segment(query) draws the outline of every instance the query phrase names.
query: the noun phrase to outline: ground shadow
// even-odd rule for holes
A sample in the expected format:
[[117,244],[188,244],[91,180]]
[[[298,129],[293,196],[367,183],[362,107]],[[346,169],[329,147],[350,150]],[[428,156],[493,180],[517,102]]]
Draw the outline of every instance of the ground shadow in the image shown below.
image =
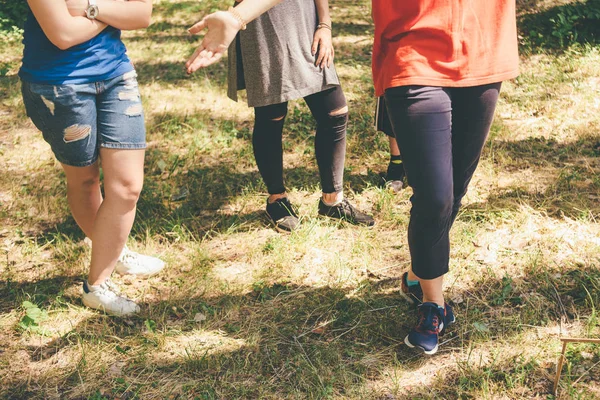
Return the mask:
[[[422,354],[403,345],[403,338],[414,322],[413,309],[398,295],[398,279],[382,278],[366,279],[355,288],[315,287],[276,283],[256,285],[248,294],[191,297],[186,290],[171,292],[168,298],[148,303],[139,317],[131,318],[126,324],[119,318],[93,317],[48,344],[28,347],[27,352],[32,362],[51,360],[65,348],[102,342],[113,358],[127,364],[113,381],[113,396],[153,389],[150,385],[133,377],[156,376],[174,380],[172,387],[161,389],[163,395],[173,392],[181,396],[211,394],[218,398],[259,398],[277,392],[285,399],[294,396],[320,398],[336,393],[341,395],[380,378],[385,367],[400,368],[407,375],[434,362],[441,363],[452,371],[415,387],[397,387],[396,398],[461,398],[463,394],[485,389],[485,385],[521,384],[529,388],[528,397],[549,394],[551,383],[549,369],[527,356],[512,358],[483,367],[467,361],[458,368],[452,356],[484,344],[498,336],[507,341],[528,329],[526,322],[533,321],[540,327],[561,321],[579,319],[593,311],[593,305],[600,301],[600,292],[590,290],[600,284],[600,273],[595,266],[583,267],[575,263],[564,267],[562,276],[557,278],[548,270],[527,270],[522,278],[499,278],[490,274],[467,289],[450,289],[452,294],[465,300],[454,307],[460,321],[443,337],[444,345],[435,358],[423,358]],[[43,295],[51,301],[65,284],[73,284],[74,277],[58,277],[36,282],[16,283],[16,292],[40,291],[32,285],[41,285]],[[25,393],[31,385],[40,385],[34,397],[42,398],[46,390],[53,390],[52,382],[30,382],[27,377],[15,377],[2,388],[9,393]],[[182,346],[173,355],[153,335],[152,331],[161,332]],[[206,345],[201,335],[217,332],[225,343],[236,342],[237,346]],[[207,318],[200,323],[192,318],[199,313]],[[116,385],[117,379],[126,380],[130,385]],[[140,350],[150,359],[138,358]]]

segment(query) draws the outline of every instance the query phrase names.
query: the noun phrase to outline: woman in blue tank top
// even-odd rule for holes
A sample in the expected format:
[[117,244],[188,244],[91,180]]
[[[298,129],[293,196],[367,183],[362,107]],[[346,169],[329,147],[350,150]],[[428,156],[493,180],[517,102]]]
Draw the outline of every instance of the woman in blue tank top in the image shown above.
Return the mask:
[[[83,304],[116,315],[126,315],[139,311],[139,306],[134,302],[118,294],[108,279],[115,269],[118,273],[148,276],[160,271],[165,264],[159,259],[138,254],[127,249],[125,245],[135,217],[136,205],[143,183],[143,166],[146,143],[144,117],[135,71],[126,54],[126,49],[120,38],[120,31],[144,28],[149,25],[152,11],[152,0],[70,0],[64,1],[28,0],[31,12],[25,27],[23,64],[19,74],[22,82],[22,93],[27,114],[42,133],[65,172],[67,181],[67,198],[73,217],[92,243],[92,254],[89,275],[83,286]],[[101,159],[104,178],[104,199],[101,192],[99,162]]]

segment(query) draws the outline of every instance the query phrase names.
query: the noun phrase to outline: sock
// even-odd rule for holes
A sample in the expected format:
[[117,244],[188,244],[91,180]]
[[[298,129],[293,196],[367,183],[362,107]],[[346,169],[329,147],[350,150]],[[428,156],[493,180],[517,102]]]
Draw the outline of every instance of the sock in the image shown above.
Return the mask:
[[321,199],[322,201],[326,206],[331,207],[335,206],[341,203],[341,201],[337,201],[333,203],[330,203],[326,202],[322,197]]
[[398,165],[403,163],[402,162],[401,155],[391,155],[390,158],[390,164],[394,164]]
[[83,289],[85,293],[95,292],[101,288],[101,285],[90,285],[86,279],[83,284]]
[[418,280],[414,281],[407,278],[406,280],[407,284],[409,287],[414,286],[416,286],[420,284]]

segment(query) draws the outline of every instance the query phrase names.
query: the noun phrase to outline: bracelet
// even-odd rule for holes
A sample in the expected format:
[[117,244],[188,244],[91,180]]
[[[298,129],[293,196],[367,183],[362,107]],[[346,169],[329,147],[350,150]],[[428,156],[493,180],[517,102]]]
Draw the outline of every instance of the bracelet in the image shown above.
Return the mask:
[[242,16],[232,7],[229,7],[228,12],[232,14],[236,20],[240,23],[240,30],[246,30],[247,26],[246,22]]
[[317,25],[317,30],[322,28],[329,29],[331,31],[332,31],[332,27],[329,24],[322,22]]

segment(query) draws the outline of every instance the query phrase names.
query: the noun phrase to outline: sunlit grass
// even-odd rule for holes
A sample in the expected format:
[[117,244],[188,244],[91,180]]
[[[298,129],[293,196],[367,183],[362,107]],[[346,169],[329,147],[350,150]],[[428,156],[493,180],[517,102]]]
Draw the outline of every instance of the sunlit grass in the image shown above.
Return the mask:
[[[115,277],[123,292],[144,304],[140,317],[117,320],[82,307],[79,288],[89,261],[89,248],[67,209],[63,174],[40,135],[25,117],[17,74],[22,47],[18,41],[0,44],[0,63],[8,75],[0,78],[0,304],[0,398],[121,398],[278,399],[547,398],[560,349],[559,335],[598,337],[600,330],[597,312],[600,299],[600,80],[599,46],[574,45],[557,52],[547,48],[523,51],[520,78],[504,84],[496,119],[481,162],[452,233],[452,266],[446,280],[447,298],[454,302],[459,321],[444,339],[440,354],[430,359],[408,349],[401,342],[414,321],[414,311],[398,296],[400,274],[411,264],[406,238],[410,207],[410,188],[396,195],[379,187],[379,174],[387,165],[387,138],[372,129],[374,103],[369,64],[372,29],[369,1],[332,1],[337,67],[350,107],[345,193],[362,209],[373,213],[378,223],[373,229],[351,227],[316,217],[319,183],[313,144],[314,123],[303,101],[290,103],[284,141],[287,185],[304,225],[290,236],[274,232],[264,215],[266,191],[254,164],[251,145],[252,109],[226,98],[226,62],[187,77],[181,65],[199,41],[185,31],[204,11],[226,7],[224,1],[155,1],[154,25],[147,31],[123,34],[137,69],[146,112],[149,145],[145,185],[129,247],[165,258],[169,268],[149,281]],[[578,344],[569,351],[561,385],[561,398],[598,398],[600,348]],[[48,317],[27,326],[25,301],[37,305]],[[521,1],[521,14],[557,4],[549,1]]]

